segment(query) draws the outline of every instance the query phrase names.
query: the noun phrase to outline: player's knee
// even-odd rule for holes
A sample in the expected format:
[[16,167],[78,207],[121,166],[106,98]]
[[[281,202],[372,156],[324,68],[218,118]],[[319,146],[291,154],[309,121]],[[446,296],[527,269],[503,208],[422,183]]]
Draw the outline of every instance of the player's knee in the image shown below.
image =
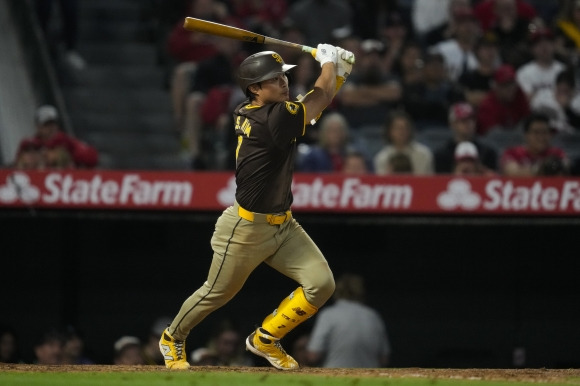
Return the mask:
[[311,282],[309,286],[305,286],[303,287],[306,299],[313,305],[316,307],[320,307],[333,295],[335,288],[335,283],[334,278],[331,271],[329,270],[322,270],[319,272],[324,272],[324,274],[318,274],[315,279]]

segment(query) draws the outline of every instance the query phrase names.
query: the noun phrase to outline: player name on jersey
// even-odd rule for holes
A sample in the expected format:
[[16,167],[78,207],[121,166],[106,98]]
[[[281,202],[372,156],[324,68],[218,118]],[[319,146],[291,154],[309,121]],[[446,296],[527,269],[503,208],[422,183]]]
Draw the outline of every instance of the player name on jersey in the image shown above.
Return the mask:
[[[428,177],[398,176],[361,176],[330,174],[295,174],[293,186],[294,202],[292,208],[294,212],[398,214],[438,214],[481,215],[497,214],[520,215],[560,215],[567,216],[580,214],[580,178],[525,178],[432,176]],[[20,171],[5,169],[0,171],[0,208],[74,208],[78,209],[220,211],[234,202],[235,180],[232,173],[226,172],[191,172],[73,171]]]

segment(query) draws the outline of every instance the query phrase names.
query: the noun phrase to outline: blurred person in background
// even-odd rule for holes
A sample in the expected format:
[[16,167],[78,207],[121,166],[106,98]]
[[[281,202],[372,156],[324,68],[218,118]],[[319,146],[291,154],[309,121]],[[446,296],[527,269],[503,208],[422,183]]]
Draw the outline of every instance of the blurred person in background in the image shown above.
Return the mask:
[[458,82],[463,92],[466,101],[476,108],[480,105],[482,101],[491,88],[491,84],[494,72],[501,63],[501,59],[499,54],[497,37],[493,33],[488,32],[479,39],[475,46],[474,51],[478,61],[477,68],[468,71],[459,77]]
[[503,63],[510,64],[516,68],[520,67],[530,56],[527,38],[529,33],[530,24],[534,19],[535,23],[539,23],[535,9],[529,4],[520,0],[487,0],[479,3],[475,6],[474,13],[479,20],[484,33],[492,33],[497,36],[499,52]]
[[349,124],[343,115],[337,112],[331,112],[323,116],[321,120],[319,132],[318,143],[314,145],[310,145],[306,153],[297,161],[298,165],[297,169],[302,172],[342,172],[346,155],[350,149],[356,148],[356,144],[351,143]]
[[142,346],[142,354],[145,364],[150,365],[164,365],[164,360],[163,356],[160,352],[159,347],[159,337],[167,326],[167,325],[171,323],[171,319],[168,317],[160,317],[155,320],[151,326]]
[[348,151],[345,157],[343,166],[342,173],[352,175],[358,175],[371,174],[372,172],[368,166],[368,162],[364,154],[358,151],[352,150]]
[[437,174],[441,173],[448,174],[453,172],[455,161],[455,151],[459,143],[465,142],[469,142],[475,145],[480,159],[484,167],[493,171],[497,171],[498,165],[498,155],[495,149],[481,141],[476,134],[476,120],[474,107],[465,102],[458,102],[449,108],[448,119],[449,125],[452,135],[450,139],[442,145],[434,150],[435,170]]
[[83,336],[78,330],[71,326],[67,326],[64,332],[63,357],[62,364],[81,365],[82,364],[94,364],[94,361],[85,356],[85,344]]
[[202,32],[186,30],[183,26],[183,21],[186,16],[194,17],[214,22],[238,26],[230,15],[228,9],[225,4],[217,0],[191,0],[184,10],[183,17],[176,22],[167,38],[167,54],[170,61],[171,73],[170,90],[176,130],[182,131],[184,126],[185,99],[191,85],[192,77],[195,73],[198,63],[218,55],[219,50],[216,46],[216,37]]
[[474,52],[475,45],[480,35],[480,31],[478,22],[470,8],[460,8],[453,13],[454,26],[454,32],[451,38],[439,42],[428,48],[430,53],[439,53],[444,57],[445,65],[449,79],[454,82],[458,80],[460,76],[468,71],[476,69],[478,64],[477,58]]
[[289,7],[285,23],[294,26],[304,33],[305,44],[315,48],[319,42],[328,42],[333,43],[336,36],[352,30],[352,23],[353,13],[349,2],[340,0],[298,0],[292,2]]
[[123,336],[114,343],[114,354],[113,363],[116,365],[127,365],[131,366],[138,365],[144,365],[146,364],[142,354],[142,346],[141,342],[137,337],[133,336]]
[[568,69],[559,73],[556,77],[554,88],[539,90],[532,102],[531,107],[532,111],[544,113],[550,118],[550,126],[558,132],[573,133],[580,132],[580,91],[576,86],[576,77],[572,69]]
[[529,37],[530,43],[530,47],[533,58],[531,61],[527,62],[517,69],[516,74],[516,78],[519,85],[527,96],[529,102],[533,104],[534,99],[538,93],[543,89],[553,89],[556,77],[561,71],[565,70],[565,65],[556,59],[555,50],[554,33],[549,29],[543,27],[532,32]]
[[403,48],[408,41],[414,41],[414,36],[413,31],[409,24],[409,23],[401,12],[395,10],[387,13],[385,16],[384,26],[379,26],[379,40],[385,43],[384,67],[386,72],[393,72],[393,67],[400,56]]
[[465,176],[474,175],[485,175],[489,176],[497,174],[485,167],[481,162],[477,148],[473,143],[466,141],[457,144],[454,154],[454,161],[455,161],[452,173],[455,175],[461,175]]
[[442,55],[438,53],[426,53],[425,58],[422,78],[420,82],[406,84],[403,90],[402,102],[401,104],[406,112],[413,117],[415,126],[418,131],[447,126],[447,116],[450,105],[458,100],[463,99],[463,94],[461,89],[458,84],[449,80],[445,67],[445,61]]
[[[234,73],[244,54],[240,51],[241,45],[237,40],[213,36],[211,40],[217,49],[217,54],[198,63],[195,71],[185,92],[180,101],[176,101],[184,106],[183,117],[175,117],[182,121],[181,131],[183,147],[191,162],[191,167],[196,170],[211,168],[211,156],[204,147],[204,138],[206,134],[215,137],[224,136],[225,126],[229,121],[227,112],[230,105],[230,98],[232,94],[236,94],[238,99],[243,99],[244,95],[240,92],[234,93],[238,88],[234,77]],[[174,111],[180,110],[175,106]]]
[[366,304],[366,292],[364,280],[360,275],[348,273],[338,278],[335,292],[333,296],[334,303],[321,310],[315,320],[307,347],[309,360],[311,364],[329,368],[374,368],[385,367],[389,364],[391,349],[384,321],[378,312]]
[[[17,158],[22,150],[34,147],[40,150],[43,157],[42,165],[49,163],[48,167],[52,166],[62,168],[74,166],[76,168],[95,168],[98,163],[98,151],[90,145],[62,131],[58,110],[53,105],[43,105],[38,108],[35,115],[36,134],[32,137],[22,139],[19,145],[19,149],[17,153]],[[50,151],[54,149],[61,149],[57,151]]]
[[425,53],[420,43],[412,40],[405,43],[401,49],[400,55],[398,56],[393,64],[392,72],[400,80],[403,90],[408,86],[420,83],[423,79],[424,74],[423,72],[425,64]]
[[33,345],[33,349],[35,358],[33,363],[40,365],[59,365],[63,363],[64,336],[59,330],[52,328],[54,329],[49,329],[40,334],[36,339]]
[[254,366],[253,359],[246,354],[245,346],[239,331],[233,325],[229,320],[222,320],[216,327],[205,347],[200,348],[193,351],[190,357],[193,365],[229,366],[239,367],[240,366]]
[[534,176],[539,175],[540,169],[544,174],[551,169],[550,163],[554,165],[554,160],[558,161],[561,165],[561,170],[557,174],[565,174],[570,166],[570,162],[565,152],[561,149],[552,145],[552,138],[553,134],[550,124],[550,120],[546,115],[539,113],[532,113],[525,121],[523,127],[525,144],[507,148],[502,155],[501,160],[501,173],[506,176]]
[[20,143],[14,160],[12,164],[13,167],[20,170],[40,170],[44,169],[44,164],[43,155],[40,147],[38,141],[30,138],[24,138]]
[[[244,28],[254,32],[263,34],[269,36],[275,36],[279,31],[279,26],[283,23],[288,11],[288,2],[285,0],[230,0],[229,2],[233,15],[242,22]],[[297,42],[293,40],[285,40],[286,41]],[[282,57],[286,58],[280,51]]]
[[363,40],[361,44],[361,55],[356,57],[356,71],[349,77],[349,81],[343,86],[342,91],[337,97],[338,111],[344,114],[351,126],[356,128],[366,125],[381,124],[386,111],[398,105],[402,95],[402,89],[399,80],[389,72],[387,72],[384,65],[385,45],[377,40]]
[[0,363],[21,363],[23,362],[20,356],[18,348],[18,342],[16,333],[14,329],[8,325],[0,324]]
[[477,133],[483,137],[490,131],[494,129],[507,130],[514,130],[530,112],[529,102],[525,94],[516,79],[516,74],[513,66],[506,64],[499,67],[494,73],[490,91],[486,95],[480,104],[477,113]]
[[389,174],[388,160],[394,153],[404,153],[410,158],[412,167],[412,173],[418,175],[429,175],[434,173],[434,161],[432,151],[425,145],[418,142],[414,139],[414,130],[413,123],[410,116],[406,113],[402,111],[394,111],[388,115],[384,127],[385,145],[373,158],[375,174],[380,175],[384,175]]
[[474,12],[479,20],[481,25],[484,30],[488,30],[494,26],[513,22],[513,15],[522,20],[527,24],[537,19],[538,15],[535,8],[525,0],[482,0],[474,5]]
[[[424,47],[429,47],[444,41],[451,39],[456,35],[457,29],[457,20],[456,15],[466,11],[472,10],[471,1],[469,0],[446,0],[447,5],[442,9],[438,10],[438,12],[445,12],[442,22],[435,27],[425,32],[421,37],[421,41]],[[426,14],[422,17],[424,18],[434,17],[437,12],[432,9],[436,3],[441,3],[441,1],[433,0],[415,0],[416,3],[415,8],[416,11],[427,12],[428,9],[431,14]],[[425,9],[423,10],[419,9],[420,7]]]

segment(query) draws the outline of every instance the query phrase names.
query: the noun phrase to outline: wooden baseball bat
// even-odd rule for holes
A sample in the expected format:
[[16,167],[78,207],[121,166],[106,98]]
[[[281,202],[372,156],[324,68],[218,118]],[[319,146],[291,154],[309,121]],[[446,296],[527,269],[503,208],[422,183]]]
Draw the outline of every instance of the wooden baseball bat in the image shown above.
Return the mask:
[[256,33],[235,27],[213,22],[191,17],[185,17],[184,29],[191,31],[195,31],[204,33],[253,43],[279,45],[298,49],[311,54],[314,58],[316,55],[316,49],[308,46],[290,42],[266,36]]

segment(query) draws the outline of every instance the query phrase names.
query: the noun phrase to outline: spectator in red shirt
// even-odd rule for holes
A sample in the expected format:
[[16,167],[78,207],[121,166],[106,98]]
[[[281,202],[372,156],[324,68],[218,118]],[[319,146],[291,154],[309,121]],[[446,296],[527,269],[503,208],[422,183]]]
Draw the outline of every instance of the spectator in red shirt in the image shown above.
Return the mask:
[[37,109],[35,117],[36,129],[36,134],[30,138],[24,138],[20,143],[15,162],[17,166],[23,154],[27,153],[35,149],[41,152],[42,158],[42,163],[38,164],[38,168],[47,167],[52,167],[67,168],[71,167],[84,168],[93,168],[97,166],[98,160],[98,153],[96,149],[80,140],[64,133],[61,129],[59,113],[55,107],[51,105],[43,105]]
[[523,127],[525,136],[525,144],[508,148],[505,150],[500,161],[502,174],[508,176],[520,176],[553,175],[566,174],[569,167],[569,161],[567,156],[563,150],[553,146],[551,142],[553,133],[549,123],[549,118],[545,115],[537,113],[533,113],[526,120]]
[[497,128],[508,130],[515,128],[530,112],[529,102],[526,96],[516,81],[515,72],[514,68],[510,65],[502,65],[494,73],[491,89],[481,103],[478,110],[477,119],[477,134],[484,135],[492,129]]

